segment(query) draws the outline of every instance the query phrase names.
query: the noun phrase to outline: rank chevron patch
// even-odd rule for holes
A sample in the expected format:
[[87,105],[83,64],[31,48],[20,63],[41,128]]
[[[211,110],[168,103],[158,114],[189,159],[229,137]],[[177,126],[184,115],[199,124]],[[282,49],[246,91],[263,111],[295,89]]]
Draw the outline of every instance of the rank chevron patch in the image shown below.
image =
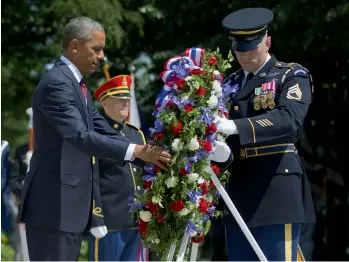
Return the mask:
[[295,100],[300,101],[302,97],[302,93],[299,87],[298,82],[297,84],[289,88],[287,93],[286,98],[290,99],[294,99]]

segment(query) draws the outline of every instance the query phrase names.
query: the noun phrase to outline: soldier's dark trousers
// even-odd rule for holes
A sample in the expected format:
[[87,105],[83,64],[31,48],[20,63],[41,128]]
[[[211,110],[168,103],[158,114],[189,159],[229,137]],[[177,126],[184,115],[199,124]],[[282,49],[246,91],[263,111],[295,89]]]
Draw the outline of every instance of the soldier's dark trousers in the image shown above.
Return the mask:
[[148,261],[148,251],[146,254],[142,253],[142,249],[140,243],[140,233],[138,229],[134,229],[130,230],[126,230],[115,232],[108,232],[106,236],[100,239],[96,239],[96,238],[92,236],[90,237],[89,252],[89,261]]
[[[279,224],[281,225],[276,225],[256,227],[251,227],[250,230],[255,239],[268,261],[297,261],[297,248],[299,241],[300,232],[301,228],[301,224]],[[258,257],[239,227],[235,227],[233,228],[226,228],[226,232],[228,251],[228,261],[259,261]]]

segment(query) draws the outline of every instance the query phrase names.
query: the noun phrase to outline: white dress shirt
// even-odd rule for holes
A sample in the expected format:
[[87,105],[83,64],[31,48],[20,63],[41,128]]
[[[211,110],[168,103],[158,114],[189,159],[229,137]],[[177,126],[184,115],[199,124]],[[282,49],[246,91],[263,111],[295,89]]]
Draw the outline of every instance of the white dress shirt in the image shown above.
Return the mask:
[[[68,59],[64,56],[62,55],[60,58],[60,60],[64,62],[68,67],[71,71],[75,77],[78,83],[80,83],[83,77],[78,68]],[[126,152],[126,154],[124,160],[127,161],[133,161],[134,159],[133,155],[135,148],[136,145],[134,144],[130,144]]]

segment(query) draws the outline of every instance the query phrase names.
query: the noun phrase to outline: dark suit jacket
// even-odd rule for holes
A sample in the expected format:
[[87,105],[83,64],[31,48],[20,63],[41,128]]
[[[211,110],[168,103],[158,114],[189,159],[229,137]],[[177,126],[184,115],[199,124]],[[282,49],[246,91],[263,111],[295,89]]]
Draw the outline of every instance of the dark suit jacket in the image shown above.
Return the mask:
[[19,220],[29,225],[76,233],[80,233],[89,227],[88,223],[91,213],[93,172],[91,156],[106,159],[120,165],[125,165],[124,157],[131,141],[114,131],[93,106],[91,95],[88,92],[87,105],[80,86],[70,69],[59,59],[53,67],[42,79],[34,91],[32,99],[34,138],[35,143],[33,155],[31,159],[30,168],[24,182],[22,198],[23,205],[19,213]]

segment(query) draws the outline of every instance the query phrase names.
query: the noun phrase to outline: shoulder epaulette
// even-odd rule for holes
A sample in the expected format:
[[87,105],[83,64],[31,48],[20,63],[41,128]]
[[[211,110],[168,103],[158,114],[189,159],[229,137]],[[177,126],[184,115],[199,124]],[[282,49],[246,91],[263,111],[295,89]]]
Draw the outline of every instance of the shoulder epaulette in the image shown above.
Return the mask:
[[289,74],[292,70],[294,75],[301,74],[304,76],[309,76],[311,77],[308,70],[301,65],[297,63],[291,62],[293,63],[288,63],[277,61],[279,62],[276,62],[275,66],[281,68],[288,68],[284,74],[282,78],[282,83],[284,82],[288,74]]
[[145,139],[143,131],[139,128],[138,128],[135,126],[126,122],[126,126],[127,125],[135,129],[141,134],[144,144],[146,144],[146,139]]
[[295,70],[297,68],[302,68],[302,66],[300,64],[292,62],[291,63],[287,63],[279,61],[277,62],[276,63],[276,67],[284,68],[288,68],[292,70]]
[[135,126],[131,124],[126,122],[126,125],[135,129],[139,131],[139,130],[140,129]]

